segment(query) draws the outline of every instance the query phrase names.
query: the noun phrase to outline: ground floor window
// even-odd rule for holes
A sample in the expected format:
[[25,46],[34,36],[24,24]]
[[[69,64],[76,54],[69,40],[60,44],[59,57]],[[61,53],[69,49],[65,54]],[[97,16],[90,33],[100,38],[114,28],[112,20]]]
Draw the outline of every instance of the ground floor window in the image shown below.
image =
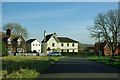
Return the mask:
[[60,51],[63,52],[63,50]]
[[106,55],[109,55],[109,53],[108,51]]

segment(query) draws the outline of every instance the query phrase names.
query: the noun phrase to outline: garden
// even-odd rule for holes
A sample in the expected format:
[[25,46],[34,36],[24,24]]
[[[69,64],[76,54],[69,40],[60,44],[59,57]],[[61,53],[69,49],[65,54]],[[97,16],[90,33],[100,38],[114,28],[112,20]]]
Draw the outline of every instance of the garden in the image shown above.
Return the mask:
[[54,62],[61,58],[63,58],[63,56],[59,57],[49,57],[45,56],[47,57],[43,56],[45,57],[41,56],[5,56],[7,57],[3,57],[2,60],[2,77],[5,78],[35,78],[39,75],[41,75],[39,74],[43,72],[52,64],[54,64]]

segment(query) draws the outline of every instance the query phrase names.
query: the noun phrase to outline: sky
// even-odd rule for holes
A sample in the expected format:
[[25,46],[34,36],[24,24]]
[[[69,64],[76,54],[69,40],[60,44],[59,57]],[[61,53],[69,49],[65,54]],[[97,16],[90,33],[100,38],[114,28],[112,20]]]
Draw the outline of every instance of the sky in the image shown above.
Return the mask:
[[90,34],[87,28],[93,26],[94,24],[94,20],[98,13],[104,13],[112,9],[117,9],[118,7],[118,3],[116,2],[3,2],[2,5],[2,25],[4,25],[11,22],[13,23],[17,23],[21,24],[21,26],[26,28],[28,31],[29,35],[28,39],[32,39],[35,38],[39,40],[40,41],[42,41],[44,32],[44,30],[49,34],[56,32],[57,36],[62,37],[68,37],[78,41],[81,43],[88,44],[93,44],[97,41],[95,39],[91,38],[90,39]]

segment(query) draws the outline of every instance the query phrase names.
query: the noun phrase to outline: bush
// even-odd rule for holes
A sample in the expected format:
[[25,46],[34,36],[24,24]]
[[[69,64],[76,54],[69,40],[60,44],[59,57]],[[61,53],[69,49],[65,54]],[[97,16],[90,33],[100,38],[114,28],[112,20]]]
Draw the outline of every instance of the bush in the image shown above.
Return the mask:
[[96,53],[94,52],[62,52],[61,54],[64,56],[96,56]]
[[8,56],[9,54],[6,48],[5,49],[5,45],[6,44],[2,43],[2,56]]

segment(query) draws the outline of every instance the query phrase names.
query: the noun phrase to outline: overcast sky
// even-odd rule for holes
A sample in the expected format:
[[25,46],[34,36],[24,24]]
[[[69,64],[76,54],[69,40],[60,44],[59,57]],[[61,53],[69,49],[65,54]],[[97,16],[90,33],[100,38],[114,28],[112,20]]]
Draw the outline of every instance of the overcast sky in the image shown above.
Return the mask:
[[11,22],[15,22],[20,24],[27,29],[29,33],[29,38],[27,39],[35,38],[41,41],[43,38],[43,31],[46,30],[47,34],[50,34],[56,32],[58,37],[59,36],[61,37],[63,36],[71,38],[76,40],[80,42],[81,43],[94,44],[96,40],[95,40],[89,37],[91,36],[86,28],[90,26],[93,26],[94,22],[94,19],[98,13],[103,12],[103,13],[108,11],[112,9],[117,9],[118,7],[118,3],[116,2],[3,2],[2,5],[2,23],[3,25]]

